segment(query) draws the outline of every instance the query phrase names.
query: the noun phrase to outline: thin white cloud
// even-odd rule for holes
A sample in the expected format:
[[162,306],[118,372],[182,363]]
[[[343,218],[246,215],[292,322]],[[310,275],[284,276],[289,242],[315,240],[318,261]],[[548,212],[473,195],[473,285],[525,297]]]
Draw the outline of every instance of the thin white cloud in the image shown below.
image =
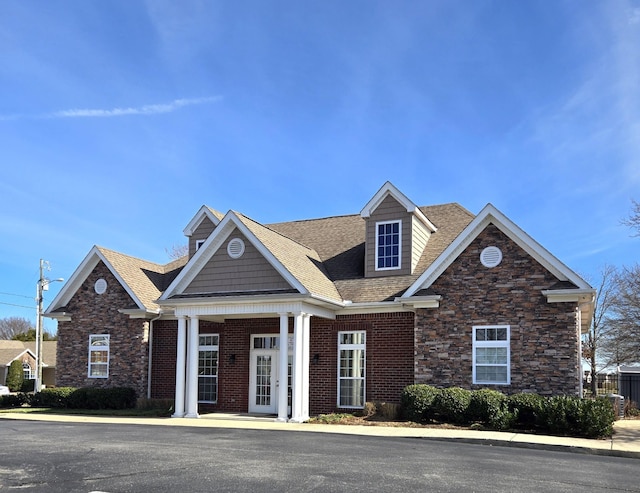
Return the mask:
[[80,108],[64,110],[51,113],[32,116],[20,114],[16,115],[0,115],[0,120],[35,119],[85,118],[100,118],[117,117],[133,115],[149,115],[169,113],[176,111],[184,107],[189,106],[208,104],[214,103],[222,100],[221,96],[214,96],[212,97],[176,99],[168,103],[146,105],[135,107],[119,107],[108,109],[94,109]]

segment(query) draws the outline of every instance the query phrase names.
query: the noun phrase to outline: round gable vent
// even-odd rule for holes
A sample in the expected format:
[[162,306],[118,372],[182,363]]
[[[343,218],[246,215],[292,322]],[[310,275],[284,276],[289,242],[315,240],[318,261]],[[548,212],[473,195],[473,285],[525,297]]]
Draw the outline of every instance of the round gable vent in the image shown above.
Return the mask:
[[227,248],[227,252],[230,257],[235,259],[240,258],[243,254],[245,250],[245,245],[242,239],[238,238],[233,238],[228,244]]
[[502,259],[502,254],[501,250],[497,247],[493,246],[489,246],[482,251],[480,255],[480,260],[483,265],[488,268],[495,267],[501,263]]
[[105,279],[101,278],[95,282],[94,287],[95,292],[100,295],[106,292],[107,287],[107,283]]

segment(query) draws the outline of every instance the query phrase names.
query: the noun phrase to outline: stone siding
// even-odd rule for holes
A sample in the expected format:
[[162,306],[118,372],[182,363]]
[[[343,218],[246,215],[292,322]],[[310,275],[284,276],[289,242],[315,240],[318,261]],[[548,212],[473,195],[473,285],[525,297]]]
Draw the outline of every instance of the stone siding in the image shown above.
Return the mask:
[[[102,262],[100,262],[72,297],[65,310],[71,315],[72,321],[58,323],[57,365],[56,386],[89,387],[133,387],[140,398],[147,395],[148,329],[149,322],[142,319],[132,319],[118,312],[119,309],[137,308],[134,301]],[[89,338],[90,334],[110,334],[110,357],[108,378],[88,378],[88,358]],[[107,283],[107,291],[100,295],[95,292],[94,287],[96,281],[102,277]]]
[[[489,387],[509,394],[519,392],[535,392],[545,395],[579,393],[579,342],[575,303],[549,303],[540,291],[552,288],[559,280],[493,225],[489,225],[434,283],[430,291],[443,297],[439,308],[417,310],[415,326],[415,381],[440,387],[458,386],[469,389],[484,387],[472,384],[472,325],[510,325],[511,385]],[[493,268],[486,268],[480,262],[479,255],[484,248],[493,245],[499,247],[504,255],[501,264]]]

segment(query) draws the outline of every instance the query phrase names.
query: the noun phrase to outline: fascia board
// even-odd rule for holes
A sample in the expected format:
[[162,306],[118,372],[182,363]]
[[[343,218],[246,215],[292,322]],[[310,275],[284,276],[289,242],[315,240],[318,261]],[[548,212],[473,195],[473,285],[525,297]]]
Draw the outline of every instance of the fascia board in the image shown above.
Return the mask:
[[542,294],[547,297],[548,303],[561,302],[592,302],[596,292],[594,289],[561,289],[559,290],[543,290]]
[[411,296],[420,289],[425,289],[432,285],[435,281],[489,224],[493,224],[508,237],[517,244],[561,281],[567,280],[573,283],[580,289],[591,289],[586,282],[560,261],[491,204],[487,204],[474,219],[440,255],[403,295],[403,297]]
[[361,217],[366,219],[371,216],[372,212],[376,210],[383,200],[389,195],[390,195],[399,203],[403,206],[408,213],[415,214],[418,219],[432,232],[436,232],[437,228],[407,196],[394,186],[391,182],[387,181],[365,206],[360,213]]
[[63,286],[43,314],[48,315],[52,311],[67,304],[73,295],[78,290],[80,286],[97,265],[100,259],[98,247],[94,245],[68,280]]
[[217,251],[235,228],[239,229],[241,232],[289,284],[303,294],[307,294],[306,290],[298,280],[293,277],[275,257],[255,236],[242,222],[233,211],[229,211],[213,232],[202,245],[158,300],[164,301],[176,294],[181,293],[196,276],[208,261]]
[[50,313],[58,308],[66,305],[70,300],[100,261],[104,263],[112,274],[122,286],[140,309],[146,309],[141,301],[120,275],[102,253],[97,246],[94,246],[79,266],[74,272],[69,280],[63,287],[43,314],[51,318],[57,318]]
[[192,219],[183,230],[184,236],[190,237],[200,224],[205,217],[211,220],[213,224],[217,227],[219,225],[220,221],[211,211],[207,206],[203,205]]
[[419,309],[426,308],[426,309],[439,308],[442,297],[441,295],[428,295],[430,296],[408,297],[399,297],[394,300],[401,303],[404,305],[409,306],[415,309]]

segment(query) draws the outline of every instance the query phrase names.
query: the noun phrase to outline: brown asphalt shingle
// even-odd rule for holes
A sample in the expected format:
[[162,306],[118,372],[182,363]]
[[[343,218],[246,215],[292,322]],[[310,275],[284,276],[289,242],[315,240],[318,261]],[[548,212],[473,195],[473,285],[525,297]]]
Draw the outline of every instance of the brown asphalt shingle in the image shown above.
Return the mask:
[[[456,203],[419,208],[438,229],[431,236],[413,275],[364,278],[365,222],[358,214],[263,225],[239,213],[235,212],[240,221],[268,248],[279,262],[312,294],[334,300],[349,300],[355,302],[372,302],[389,301],[400,295],[417,279],[475,217],[468,211]],[[184,257],[165,265],[156,264],[100,247],[100,251],[111,264],[148,310],[155,310],[159,308],[156,301],[180,272],[188,260]]]

